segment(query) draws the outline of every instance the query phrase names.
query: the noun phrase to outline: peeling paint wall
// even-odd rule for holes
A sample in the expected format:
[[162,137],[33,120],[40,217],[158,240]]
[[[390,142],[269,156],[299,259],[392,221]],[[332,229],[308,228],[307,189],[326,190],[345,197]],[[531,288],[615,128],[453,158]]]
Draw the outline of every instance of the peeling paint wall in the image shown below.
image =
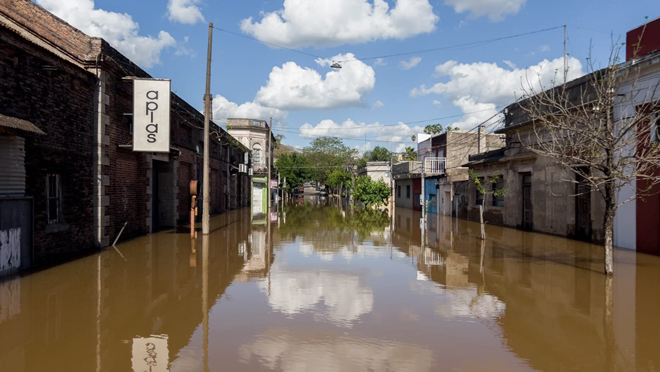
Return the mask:
[[20,268],[21,258],[21,242],[20,238],[21,232],[21,227],[4,230],[0,230],[0,274],[7,271]]

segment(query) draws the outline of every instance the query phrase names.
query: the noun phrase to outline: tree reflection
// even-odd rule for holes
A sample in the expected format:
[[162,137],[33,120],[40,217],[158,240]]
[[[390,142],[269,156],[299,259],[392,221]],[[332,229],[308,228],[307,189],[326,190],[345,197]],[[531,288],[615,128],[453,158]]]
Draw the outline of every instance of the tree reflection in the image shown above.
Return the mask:
[[376,246],[386,245],[387,239],[379,239],[378,235],[382,236],[391,223],[387,211],[374,210],[370,209],[352,210],[347,206],[334,206],[316,205],[309,202],[302,205],[286,205],[283,211],[286,216],[286,222],[280,225],[278,232],[283,241],[293,241],[297,238],[302,238],[303,242],[311,244],[315,253],[336,254],[346,247],[352,250],[367,241]]

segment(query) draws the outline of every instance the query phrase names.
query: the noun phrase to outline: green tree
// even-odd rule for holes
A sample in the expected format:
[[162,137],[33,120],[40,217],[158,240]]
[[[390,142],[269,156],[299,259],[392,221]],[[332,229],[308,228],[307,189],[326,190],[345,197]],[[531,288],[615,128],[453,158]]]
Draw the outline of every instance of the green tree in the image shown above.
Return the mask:
[[304,155],[295,152],[280,155],[280,157],[276,160],[275,165],[282,178],[286,177],[287,182],[286,187],[287,190],[291,190],[299,186],[312,179],[313,171]]
[[372,150],[367,152],[366,151],[363,157],[367,159],[367,161],[387,161],[391,160],[392,156],[392,153],[387,149],[383,147],[377,146]]
[[352,177],[350,173],[343,169],[334,169],[329,175],[326,185],[331,187],[340,191],[343,185],[347,185],[351,182]]
[[443,126],[440,124],[434,124],[430,125],[427,125],[424,130],[424,133],[433,135],[434,134],[442,133],[443,129]]
[[336,169],[343,169],[353,164],[353,156],[356,151],[343,144],[340,139],[331,137],[321,137],[312,141],[311,145],[304,148],[303,152],[313,170],[312,178],[321,184],[325,185],[331,172]]
[[406,147],[406,151],[402,158],[405,161],[416,161],[417,159],[417,154],[414,148],[412,147]]
[[388,185],[383,180],[373,181],[369,176],[360,176],[355,179],[352,186],[353,194],[355,200],[363,203],[365,207],[369,208],[375,206],[385,205],[390,196],[391,191]]

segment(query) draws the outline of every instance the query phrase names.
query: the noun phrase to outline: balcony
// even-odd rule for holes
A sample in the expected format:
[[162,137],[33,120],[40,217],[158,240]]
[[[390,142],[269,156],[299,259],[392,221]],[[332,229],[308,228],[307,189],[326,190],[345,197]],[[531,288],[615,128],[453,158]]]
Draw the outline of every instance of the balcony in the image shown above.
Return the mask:
[[446,166],[446,157],[427,157],[424,161],[424,171],[426,176],[431,176],[444,174]]

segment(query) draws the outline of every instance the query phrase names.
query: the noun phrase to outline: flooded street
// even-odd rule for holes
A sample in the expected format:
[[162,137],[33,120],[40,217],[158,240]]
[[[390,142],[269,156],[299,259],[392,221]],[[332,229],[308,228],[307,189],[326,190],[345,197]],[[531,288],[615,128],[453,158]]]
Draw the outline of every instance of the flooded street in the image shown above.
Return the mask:
[[247,209],[212,218],[212,235],[194,240],[185,232],[167,231],[129,241],[105,252],[19,278],[0,282],[0,371],[326,371],[660,371],[657,337],[660,333],[660,258],[617,250],[614,276],[610,282],[602,273],[602,253],[597,246],[556,237],[488,226],[486,243],[478,240],[479,226],[471,222],[430,215],[428,236],[422,241],[418,212],[401,208],[392,216],[380,212],[356,213],[345,207],[324,205],[314,198],[282,208],[269,219],[251,219]]

